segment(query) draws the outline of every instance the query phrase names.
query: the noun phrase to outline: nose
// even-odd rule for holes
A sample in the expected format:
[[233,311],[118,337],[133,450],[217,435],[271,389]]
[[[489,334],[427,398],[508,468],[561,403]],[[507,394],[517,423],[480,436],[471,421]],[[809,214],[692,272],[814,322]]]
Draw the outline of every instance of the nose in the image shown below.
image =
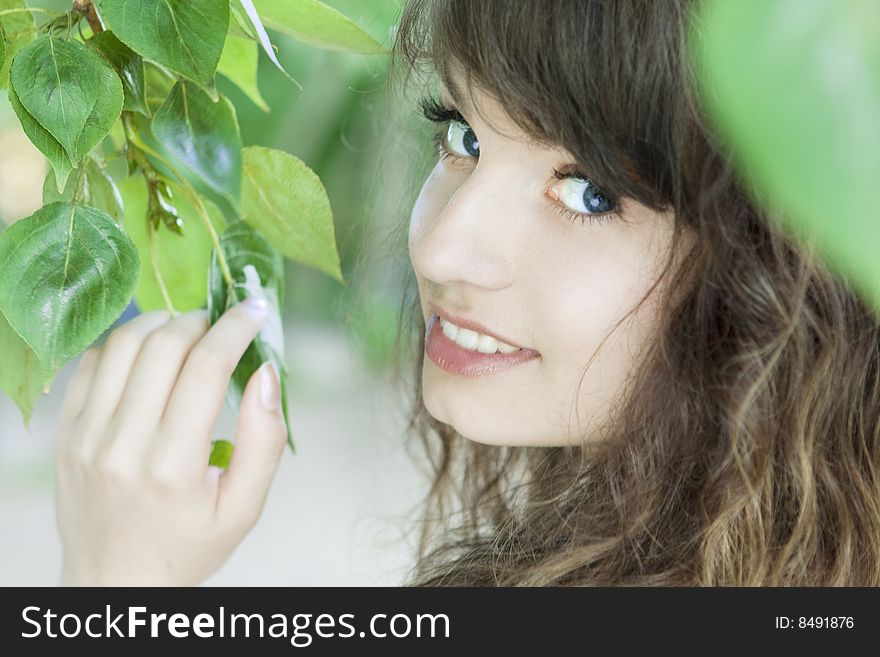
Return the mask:
[[467,284],[487,290],[500,290],[510,285],[512,280],[515,244],[513,222],[504,220],[509,216],[510,187],[503,188],[478,175],[479,166],[462,182],[452,189],[448,184],[426,181],[414,207],[410,230],[409,250],[413,268],[421,277],[442,285]]

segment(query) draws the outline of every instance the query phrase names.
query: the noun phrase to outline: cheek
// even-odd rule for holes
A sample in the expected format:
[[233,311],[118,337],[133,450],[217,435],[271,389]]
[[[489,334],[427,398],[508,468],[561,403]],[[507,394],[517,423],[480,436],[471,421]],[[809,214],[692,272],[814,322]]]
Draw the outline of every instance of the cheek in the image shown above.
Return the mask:
[[[656,301],[662,290],[659,285],[638,310],[623,319],[648,291],[656,279],[659,265],[657,255],[652,249],[631,241],[600,243],[598,236],[591,246],[582,242],[578,256],[563,255],[541,273],[540,288],[546,291],[537,302],[544,328],[544,362],[548,370],[548,379],[568,401],[576,393],[590,412],[598,412],[616,396],[637,363],[640,352],[655,333],[657,317]],[[589,362],[580,390],[575,391]]]

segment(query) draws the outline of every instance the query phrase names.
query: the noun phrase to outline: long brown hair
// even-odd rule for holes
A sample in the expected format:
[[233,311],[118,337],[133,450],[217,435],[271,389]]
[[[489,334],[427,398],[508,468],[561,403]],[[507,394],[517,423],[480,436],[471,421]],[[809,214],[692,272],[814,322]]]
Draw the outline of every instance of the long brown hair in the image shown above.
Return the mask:
[[862,299],[821,264],[811,245],[796,243],[755,202],[713,136],[700,111],[686,49],[692,4],[683,0],[516,0],[410,0],[401,15],[394,60],[407,74],[430,67],[449,87],[451,67],[460,65],[469,83],[495,96],[514,121],[536,139],[566,147],[599,186],[613,197],[628,197],[656,210],[672,210],[676,227],[673,256],[686,232],[696,237],[692,252],[662,273],[675,293],[663,299],[660,328],[613,413],[603,441],[570,447],[496,447],[470,442],[426,413],[420,387],[425,327],[418,301],[407,294],[408,308],[400,317],[413,328],[410,348],[416,371],[410,430],[422,440],[434,472],[413,584],[430,585],[880,585],[880,335],[877,318]]

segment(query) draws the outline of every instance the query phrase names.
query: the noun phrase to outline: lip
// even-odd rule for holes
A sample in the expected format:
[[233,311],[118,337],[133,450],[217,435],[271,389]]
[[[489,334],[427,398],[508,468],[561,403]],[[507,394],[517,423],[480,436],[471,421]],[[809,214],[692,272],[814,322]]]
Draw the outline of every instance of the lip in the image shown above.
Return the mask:
[[434,314],[462,328],[469,329],[482,334],[487,335],[507,344],[528,351],[538,354],[538,352],[525,347],[496,333],[487,327],[477,322],[449,314],[443,309],[433,303],[428,303]]
[[[430,319],[425,338],[425,353],[432,362],[442,369],[458,376],[473,377],[485,376],[503,371],[540,357],[539,352],[529,349],[521,348],[517,351],[506,354],[501,353],[487,354],[463,348],[451,340],[443,333],[439,320],[440,315],[435,312]],[[494,334],[479,328],[480,325],[473,322],[464,322],[460,324],[454,318],[443,316],[456,325],[474,330],[507,342]]]

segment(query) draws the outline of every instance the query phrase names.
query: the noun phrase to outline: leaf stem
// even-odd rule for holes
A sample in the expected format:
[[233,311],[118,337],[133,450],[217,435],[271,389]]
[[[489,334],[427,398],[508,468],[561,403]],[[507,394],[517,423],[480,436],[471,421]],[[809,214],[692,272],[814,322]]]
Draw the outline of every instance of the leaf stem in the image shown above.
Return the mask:
[[152,269],[163,298],[165,305],[172,317],[178,316],[179,312],[175,308],[169,294],[160,270],[158,263],[158,255],[156,233],[152,222],[148,220],[148,234],[151,263]]
[[85,178],[86,170],[89,164],[87,159],[82,162],[82,167],[78,175],[71,200],[71,204],[75,206],[77,204],[80,195],[82,191],[82,184]]

